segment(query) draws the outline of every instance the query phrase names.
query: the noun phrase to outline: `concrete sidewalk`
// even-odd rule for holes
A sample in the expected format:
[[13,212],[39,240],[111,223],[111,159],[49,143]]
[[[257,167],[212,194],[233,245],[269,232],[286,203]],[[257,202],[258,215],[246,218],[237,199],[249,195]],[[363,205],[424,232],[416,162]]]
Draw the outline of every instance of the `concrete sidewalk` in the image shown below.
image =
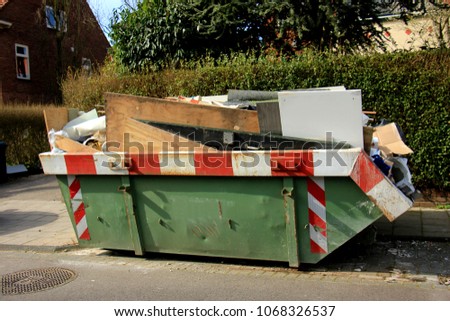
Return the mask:
[[389,222],[384,216],[374,224],[376,226],[378,235],[400,239],[435,239],[450,240],[450,210],[442,210],[430,208],[413,208],[401,216],[393,222]]
[[58,249],[77,245],[77,239],[60,192],[55,176],[35,175],[17,179],[4,184],[0,184],[0,248],[15,248],[54,251]]
[[[22,178],[0,185],[0,248],[15,248],[53,251],[77,245],[77,239],[62,199],[57,181],[54,176],[36,175]],[[392,223],[383,218],[375,223],[380,236],[393,238],[430,239],[450,239],[450,211],[425,208],[414,208]]]

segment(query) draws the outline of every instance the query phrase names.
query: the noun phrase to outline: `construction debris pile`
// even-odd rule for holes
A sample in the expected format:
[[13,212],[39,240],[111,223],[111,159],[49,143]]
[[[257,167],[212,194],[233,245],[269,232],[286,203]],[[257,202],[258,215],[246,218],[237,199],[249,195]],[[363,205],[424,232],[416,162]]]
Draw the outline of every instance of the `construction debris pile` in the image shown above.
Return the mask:
[[376,165],[380,168],[385,175],[389,177],[402,192],[412,200],[415,192],[415,189],[412,183],[412,177],[407,164],[408,160],[405,156],[410,154],[413,152],[404,142],[404,136],[400,127],[395,123],[388,123],[382,122],[379,126],[373,127],[373,133],[372,144],[369,152]]
[[401,130],[395,123],[385,123],[369,126],[370,119],[362,110],[361,90],[346,90],[343,86],[313,89],[272,92],[230,90],[228,95],[205,97],[180,97],[161,99],[115,94],[106,94],[106,116],[99,116],[96,110],[85,113],[70,109],[58,108],[45,110],[45,119],[51,147],[53,153],[77,153],[92,154],[100,152],[121,152],[147,154],[166,152],[184,152],[191,151],[214,152],[228,150],[289,150],[362,148],[372,157],[373,161],[381,170],[410,199],[415,192],[406,158],[412,151],[404,142]]

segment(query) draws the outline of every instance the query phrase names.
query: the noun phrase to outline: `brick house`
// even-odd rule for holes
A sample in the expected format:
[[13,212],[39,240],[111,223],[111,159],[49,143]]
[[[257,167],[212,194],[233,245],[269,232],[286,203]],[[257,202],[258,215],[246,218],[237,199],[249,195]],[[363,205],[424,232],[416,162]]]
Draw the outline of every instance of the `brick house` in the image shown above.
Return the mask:
[[62,3],[66,1],[40,0],[0,0],[0,103],[47,103],[56,102],[61,98],[58,81],[67,67],[82,68],[88,71],[94,66],[102,63],[106,59],[109,44],[86,0],[75,0],[69,1],[70,5],[66,7],[54,8],[52,4]]

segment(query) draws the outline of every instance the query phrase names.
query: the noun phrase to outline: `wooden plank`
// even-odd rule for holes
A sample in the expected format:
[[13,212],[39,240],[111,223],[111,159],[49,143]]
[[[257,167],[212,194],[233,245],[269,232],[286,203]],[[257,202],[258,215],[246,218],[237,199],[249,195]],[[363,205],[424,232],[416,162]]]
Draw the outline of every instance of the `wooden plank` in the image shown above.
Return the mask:
[[44,115],[47,133],[52,129],[56,130],[54,131],[59,131],[68,123],[69,119],[69,112],[67,108],[57,107],[53,107],[55,108],[48,108],[44,109]]
[[72,140],[66,137],[58,135],[55,135],[55,146],[60,149],[70,153],[84,153],[91,154],[98,153],[99,151],[95,149]]
[[108,93],[105,95],[107,104],[106,110],[107,132],[107,142],[118,142],[121,144],[123,137],[125,119],[130,118],[166,123],[196,126],[227,130],[237,130],[245,132],[258,133],[260,132],[257,112],[253,111],[233,109],[211,106],[198,105],[153,98]]
[[280,113],[279,104],[278,102],[262,102],[256,104],[261,134],[271,133],[275,135],[282,135],[282,130]]
[[129,118],[124,120],[123,133],[123,137],[120,139],[123,143],[121,151],[132,153],[146,154],[151,153],[158,153],[162,151],[203,151],[208,152],[217,150],[199,143],[161,129],[140,122]]

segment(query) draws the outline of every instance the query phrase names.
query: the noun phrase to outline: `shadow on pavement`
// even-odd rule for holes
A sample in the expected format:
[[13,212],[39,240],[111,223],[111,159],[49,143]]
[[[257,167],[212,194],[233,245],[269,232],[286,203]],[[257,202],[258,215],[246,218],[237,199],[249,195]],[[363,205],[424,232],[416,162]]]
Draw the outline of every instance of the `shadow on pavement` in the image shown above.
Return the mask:
[[59,216],[55,214],[50,214],[47,212],[23,212],[11,209],[0,212],[0,236],[2,236],[45,225],[55,221]]
[[31,199],[48,200],[61,199],[60,192],[56,178],[54,176],[36,175],[14,179],[6,183],[0,185],[0,199],[16,199],[20,197],[20,199]]

